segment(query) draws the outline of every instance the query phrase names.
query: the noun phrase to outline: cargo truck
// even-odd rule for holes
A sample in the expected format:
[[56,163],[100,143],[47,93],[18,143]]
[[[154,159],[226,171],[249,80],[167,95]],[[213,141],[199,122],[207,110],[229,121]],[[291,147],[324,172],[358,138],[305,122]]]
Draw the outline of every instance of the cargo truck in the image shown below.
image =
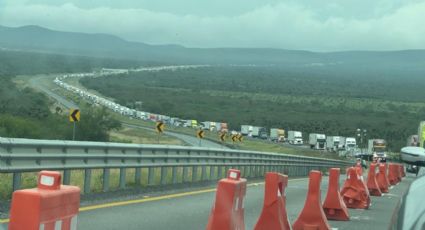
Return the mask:
[[241,125],[241,134],[247,136],[251,136],[252,132],[253,126],[247,125]]
[[220,123],[220,127],[219,131],[222,132],[223,132],[227,133],[228,131],[228,124],[226,123],[222,123],[224,122]]
[[283,129],[273,128],[271,129],[270,130],[270,140],[273,141],[277,142],[281,142],[285,141],[285,130]]
[[309,142],[310,148],[319,150],[323,150],[325,149],[326,141],[326,135],[324,134],[311,133],[309,136]]
[[419,139],[418,135],[413,135],[409,136],[407,140],[407,145],[405,146],[414,146],[418,147],[419,145]]
[[346,151],[355,151],[355,150],[357,147],[356,139],[353,137],[346,137],[344,143],[344,147]]
[[341,137],[337,136],[327,136],[326,139],[326,147],[327,151],[331,151],[336,152],[340,149],[340,145]]
[[216,122],[207,121],[205,122],[201,122],[201,127],[203,130],[207,130],[212,131],[216,130]]
[[267,132],[266,128],[262,127],[254,126],[252,128],[252,137],[264,139],[268,139]]
[[386,141],[383,139],[369,139],[368,144],[368,152],[366,152],[370,155],[372,155],[376,156],[382,160],[385,161],[385,160],[387,156],[386,151]]
[[288,131],[288,141],[290,144],[297,145],[301,145],[303,144],[302,133],[303,132],[297,131]]

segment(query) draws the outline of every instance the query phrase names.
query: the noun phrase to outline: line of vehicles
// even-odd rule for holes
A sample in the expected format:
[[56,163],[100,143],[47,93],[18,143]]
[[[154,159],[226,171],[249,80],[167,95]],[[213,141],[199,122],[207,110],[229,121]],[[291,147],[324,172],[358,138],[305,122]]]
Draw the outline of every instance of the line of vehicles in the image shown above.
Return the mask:
[[[185,119],[133,109],[121,105],[111,100],[99,96],[76,87],[64,82],[65,78],[76,77],[95,77],[119,74],[128,73],[128,69],[103,69],[97,72],[85,73],[66,74],[56,78],[53,82],[66,90],[81,97],[90,103],[96,106],[104,106],[121,115],[143,120],[156,122],[161,121],[169,125],[180,127],[185,127],[220,132],[229,132],[229,125],[225,122],[209,121],[199,122],[195,119]],[[328,136],[318,133],[313,133],[309,134],[308,143],[304,142],[302,131],[295,131],[291,130],[286,133],[284,129],[276,128],[271,128],[269,132],[263,127],[248,125],[241,125],[240,131],[231,131],[230,134],[241,134],[245,136],[278,142],[286,142],[293,145],[303,145],[308,144],[311,149],[322,150],[326,150],[330,152],[334,152],[345,151],[353,153],[357,148],[356,140],[354,137]],[[131,70],[132,71],[154,71],[169,70],[173,71],[182,68],[196,68],[199,66],[173,66],[169,67],[148,67]],[[381,140],[381,148],[377,147],[376,141],[369,143],[368,153],[372,155],[375,151],[381,153],[382,157],[386,157],[385,152],[385,141]]]
[[[198,121],[194,119],[184,119],[176,117],[172,117],[165,115],[152,113],[129,108],[121,105],[113,101],[86,91],[65,82],[63,81],[67,78],[76,77],[80,78],[83,77],[95,77],[125,73],[129,70],[121,69],[102,69],[100,72],[84,73],[66,74],[56,78],[54,83],[68,91],[79,96],[95,106],[103,106],[115,112],[128,117],[154,122],[161,121],[169,125],[180,127],[186,127],[221,132],[228,132],[228,124],[225,122],[217,122],[207,121],[198,123]],[[173,71],[182,68],[195,68],[200,66],[168,66],[164,67],[149,67],[132,70],[133,71],[153,71],[168,70]]]

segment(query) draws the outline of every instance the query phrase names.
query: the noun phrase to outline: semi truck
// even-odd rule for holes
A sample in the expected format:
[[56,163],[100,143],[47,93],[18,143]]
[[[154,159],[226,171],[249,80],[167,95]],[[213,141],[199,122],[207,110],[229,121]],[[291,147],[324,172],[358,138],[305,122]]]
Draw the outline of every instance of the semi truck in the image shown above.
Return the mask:
[[385,161],[385,160],[387,156],[386,151],[387,151],[386,146],[386,141],[383,139],[369,139],[368,142],[368,150],[367,154],[376,156],[375,155]]
[[326,135],[324,134],[311,133],[309,136],[309,142],[310,148],[314,149],[321,150],[325,149],[326,145]]
[[341,145],[340,146],[341,137],[337,136],[327,136],[326,139],[326,149],[329,151],[337,152],[340,149]]
[[217,124],[216,122],[206,121],[205,122],[201,122],[201,127],[203,130],[207,130],[212,131],[216,130],[216,124]]
[[266,128],[262,127],[254,126],[252,126],[252,137],[264,139],[268,139],[267,132]]
[[283,142],[285,139],[285,131],[286,130],[277,128],[274,128],[270,129],[270,140],[272,141],[279,142]]
[[241,125],[241,134],[247,136],[251,136],[252,134],[252,132],[253,126],[247,125]]
[[407,145],[405,146],[414,146],[418,147],[419,145],[419,136],[417,135],[413,135],[409,136],[407,140]]
[[353,137],[346,137],[344,142],[344,149],[347,151],[355,151],[355,150],[357,146],[356,139]]
[[288,140],[289,144],[298,145],[302,145],[303,143],[303,141],[302,132],[298,131],[288,131]]

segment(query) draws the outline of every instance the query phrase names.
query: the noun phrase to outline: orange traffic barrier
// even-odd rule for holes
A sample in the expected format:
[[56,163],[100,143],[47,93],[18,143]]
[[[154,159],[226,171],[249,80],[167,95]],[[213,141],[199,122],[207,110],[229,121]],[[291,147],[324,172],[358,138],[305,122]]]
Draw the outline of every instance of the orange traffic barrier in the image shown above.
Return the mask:
[[397,173],[398,171],[397,178],[399,182],[401,182],[403,177],[402,174],[403,168],[402,170],[402,165],[401,164],[397,164]]
[[61,185],[61,175],[59,172],[47,171],[41,171],[38,176],[38,184],[37,188],[31,189],[19,190],[14,192],[12,198],[11,210],[10,215],[9,230],[21,230],[58,229],[65,230],[76,229],[77,223],[77,216],[80,204],[80,189],[75,186],[69,186]]
[[388,169],[388,178],[390,185],[395,185],[399,183],[398,176],[398,166],[396,164],[390,163]]
[[357,163],[355,167],[356,168],[356,172],[357,172],[359,176],[363,176],[363,169],[361,163]]
[[227,174],[227,178],[220,180],[218,183],[216,195],[215,202],[210,215],[206,229],[209,230],[245,230],[244,219],[244,210],[243,205],[244,199],[246,192],[246,179],[240,178],[240,170],[230,169]]
[[345,221],[349,220],[349,215],[348,210],[340,194],[339,187],[340,168],[331,168],[329,171],[329,183],[328,188],[327,195],[323,204],[323,208],[326,216],[328,220],[336,220]]
[[348,208],[363,209],[368,209],[370,205],[370,198],[368,190],[365,184],[362,179],[358,174],[356,169],[353,167],[348,170],[347,178],[341,191],[341,195],[345,203]]
[[367,181],[367,187],[371,196],[382,196],[382,193],[377,182],[376,177],[376,165],[375,163],[371,163],[369,169],[369,171]]
[[328,222],[325,214],[321,205],[321,194],[320,187],[322,175],[320,171],[312,170],[309,175],[309,185],[307,197],[303,209],[296,220],[293,225],[293,230],[305,230],[309,229],[322,230],[327,230],[331,229],[331,228]]
[[285,188],[287,187],[288,181],[288,177],[278,173],[270,172],[265,174],[265,192],[264,203],[262,211],[260,216],[255,226],[254,230],[291,230],[287,215],[286,206]]
[[382,193],[388,193],[389,191],[389,185],[390,187],[387,176],[387,171],[386,164],[379,164],[379,170],[377,174],[376,175],[376,180],[378,184],[379,188],[380,189]]

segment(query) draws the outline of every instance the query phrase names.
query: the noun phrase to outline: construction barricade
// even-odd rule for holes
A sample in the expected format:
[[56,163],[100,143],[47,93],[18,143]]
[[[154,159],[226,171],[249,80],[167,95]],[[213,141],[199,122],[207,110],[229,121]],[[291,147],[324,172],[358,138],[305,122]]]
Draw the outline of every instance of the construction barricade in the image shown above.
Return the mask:
[[381,164],[383,163],[379,164],[379,170],[377,174],[376,173],[376,178],[379,188],[380,189],[382,193],[388,193],[389,191],[389,186],[390,186],[388,181],[387,174],[387,169],[386,164]]
[[341,191],[341,195],[345,203],[348,208],[363,209],[368,209],[370,205],[370,198],[368,190],[365,184],[360,176],[359,176],[355,167],[353,167],[348,170],[347,178],[345,182]]
[[273,172],[270,172],[265,174],[265,190],[264,203],[262,211],[260,216],[254,228],[256,230],[291,230],[288,220],[286,208],[286,196],[285,189],[288,183],[288,176]]
[[376,165],[375,163],[371,163],[369,169],[367,180],[367,187],[371,196],[382,196],[382,193],[379,187],[378,183],[376,179]]
[[402,174],[402,165],[400,164],[396,164],[397,166],[397,178],[399,182],[401,182],[403,177]]
[[330,225],[329,225],[325,214],[322,207],[321,200],[321,194],[320,187],[322,175],[320,171],[312,170],[309,175],[309,183],[308,192],[304,207],[297,219],[293,225],[293,230],[305,230],[309,229],[322,230],[327,230],[331,229]]
[[240,178],[241,174],[239,170],[231,169],[227,173],[227,178],[221,179],[218,183],[216,195],[215,202],[210,215],[206,229],[209,230],[245,230],[244,219],[244,210],[243,205],[244,199],[246,192],[246,179]]
[[323,209],[328,220],[336,220],[345,221],[349,220],[349,215],[348,210],[340,194],[339,186],[340,168],[331,168],[329,171],[329,182],[327,194],[325,200],[323,204]]
[[48,230],[73,230],[77,229],[77,216],[80,204],[80,189],[75,186],[69,186],[61,185],[61,175],[59,172],[47,171],[41,171],[38,176],[38,183],[37,188],[31,189],[19,190],[14,192],[12,198],[11,210],[10,215],[9,230],[37,230],[41,229]]
[[390,184],[391,185],[395,185],[399,183],[400,182],[398,176],[399,172],[399,168],[397,164],[390,163],[388,169],[388,180]]

